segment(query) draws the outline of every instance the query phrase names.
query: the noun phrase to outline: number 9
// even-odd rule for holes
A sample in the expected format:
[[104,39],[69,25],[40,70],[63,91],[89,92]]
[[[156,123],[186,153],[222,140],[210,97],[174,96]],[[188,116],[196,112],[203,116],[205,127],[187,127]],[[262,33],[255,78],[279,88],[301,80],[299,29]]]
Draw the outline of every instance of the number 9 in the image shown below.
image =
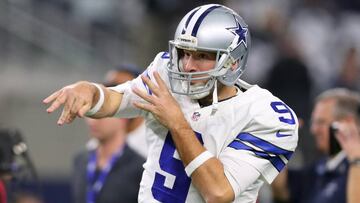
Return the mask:
[[[280,121],[285,123],[290,124],[292,125],[296,123],[296,122],[292,113],[292,112],[288,106],[282,102],[278,101],[274,102],[271,102],[271,106],[274,111],[280,114],[289,114],[290,118],[286,118],[283,116],[278,117]],[[283,108],[278,108],[281,107]]]

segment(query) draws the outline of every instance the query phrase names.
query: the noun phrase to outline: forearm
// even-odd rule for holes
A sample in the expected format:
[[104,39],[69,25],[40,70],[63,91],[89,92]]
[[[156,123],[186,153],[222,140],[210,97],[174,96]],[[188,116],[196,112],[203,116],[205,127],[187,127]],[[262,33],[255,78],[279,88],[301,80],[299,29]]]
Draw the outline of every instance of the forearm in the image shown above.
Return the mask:
[[186,121],[182,124],[178,123],[179,127],[175,129],[170,129],[171,134],[177,150],[181,158],[181,159],[185,166],[189,164],[192,160],[204,151],[206,150],[202,145],[191,128],[190,128],[188,123]]
[[350,203],[356,203],[360,202],[360,189],[359,185],[360,179],[360,166],[358,165],[351,165],[349,170],[347,188],[347,202]]
[[271,185],[273,199],[279,202],[289,202],[290,197],[288,185],[287,183],[288,179],[288,171],[287,167],[284,167],[284,168],[274,180]]
[[[222,163],[216,158],[210,158],[201,165],[191,174],[192,182],[202,195],[206,202],[231,202],[234,198],[234,193],[231,186],[224,173],[224,169]],[[201,144],[193,131],[187,123],[183,122],[182,126],[176,129],[170,130],[175,144],[179,154],[185,166],[186,166],[199,155],[206,150]]]
[[234,192],[228,180],[225,175],[223,166],[221,162],[216,158],[212,158],[207,161],[196,170],[194,172],[191,177],[192,177],[192,182],[201,193],[206,201],[210,203],[213,202],[229,202],[233,201],[235,197]]
[[[117,92],[104,87],[103,85],[99,85],[103,92],[104,101],[99,110],[93,115],[92,115],[88,117],[96,118],[100,118],[113,116],[116,112],[120,106],[123,94],[121,94]],[[93,93],[93,98],[91,108],[92,108],[98,103],[100,98],[100,94],[101,94],[99,90],[95,85],[91,85],[91,90]]]

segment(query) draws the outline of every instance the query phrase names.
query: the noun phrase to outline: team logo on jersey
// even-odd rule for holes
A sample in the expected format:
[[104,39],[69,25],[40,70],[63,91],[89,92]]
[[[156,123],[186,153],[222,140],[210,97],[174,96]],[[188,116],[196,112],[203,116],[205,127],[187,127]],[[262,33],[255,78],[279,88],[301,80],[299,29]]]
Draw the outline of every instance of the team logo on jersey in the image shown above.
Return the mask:
[[200,119],[201,114],[198,112],[194,112],[191,118],[193,121],[198,121],[199,117]]

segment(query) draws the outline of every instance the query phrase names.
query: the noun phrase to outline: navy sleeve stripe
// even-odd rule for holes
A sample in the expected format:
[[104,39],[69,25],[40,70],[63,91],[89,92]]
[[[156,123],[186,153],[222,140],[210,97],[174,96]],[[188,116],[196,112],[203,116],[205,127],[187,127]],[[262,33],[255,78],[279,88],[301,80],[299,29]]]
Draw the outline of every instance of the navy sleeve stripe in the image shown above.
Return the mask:
[[[282,155],[288,160],[289,160],[293,153],[293,152],[286,150],[280,148],[270,143],[256,137],[248,133],[240,133],[237,137],[237,139],[230,143],[228,146],[237,150],[244,150],[253,152],[255,155],[265,159],[269,160],[270,162],[279,172],[285,167],[286,163],[281,159],[280,155]],[[265,151],[260,151],[243,143],[245,141]]]
[[[152,92],[143,80],[143,84],[145,88],[148,92],[149,95],[152,95]],[[147,70],[143,73],[147,75],[146,76],[150,79],[151,79],[149,75]]]
[[286,150],[279,147],[269,142],[254,136],[249,133],[240,133],[237,137],[239,140],[248,142],[255,146],[260,148],[266,152],[271,153],[277,155],[284,155],[288,161],[290,159],[293,153],[292,151]]
[[228,146],[238,150],[245,150],[253,152],[256,155],[260,157],[268,160],[276,169],[276,170],[280,172],[285,166],[286,164],[279,156],[275,156],[273,157],[268,154],[265,152],[259,151],[244,144],[240,141],[239,140],[235,140]]
[[229,147],[231,147],[238,150],[245,150],[254,152],[255,154],[261,157],[268,159],[269,156],[270,158],[270,155],[265,152],[260,151],[246,145],[240,141],[236,140],[231,143],[230,143]]

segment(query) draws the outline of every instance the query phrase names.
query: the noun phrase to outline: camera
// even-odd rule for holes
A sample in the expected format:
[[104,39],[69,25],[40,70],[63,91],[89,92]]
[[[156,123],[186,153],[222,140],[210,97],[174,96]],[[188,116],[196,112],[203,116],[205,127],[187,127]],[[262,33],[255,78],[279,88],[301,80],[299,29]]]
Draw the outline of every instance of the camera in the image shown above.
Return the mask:
[[333,122],[329,127],[329,140],[330,148],[329,152],[330,156],[335,155],[341,151],[341,147],[339,143],[336,138],[336,134],[339,129],[339,128],[336,122]]
[[11,174],[13,170],[14,156],[16,154],[14,154],[12,149],[14,144],[13,143],[13,133],[17,133],[7,129],[0,129],[0,175],[6,175]]
[[0,128],[0,178],[5,176],[9,176],[13,177],[19,173],[22,167],[18,160],[20,159],[24,160],[25,165],[25,169],[29,169],[33,170],[33,166],[27,152],[28,150],[27,146],[20,131],[14,129],[4,128]]

